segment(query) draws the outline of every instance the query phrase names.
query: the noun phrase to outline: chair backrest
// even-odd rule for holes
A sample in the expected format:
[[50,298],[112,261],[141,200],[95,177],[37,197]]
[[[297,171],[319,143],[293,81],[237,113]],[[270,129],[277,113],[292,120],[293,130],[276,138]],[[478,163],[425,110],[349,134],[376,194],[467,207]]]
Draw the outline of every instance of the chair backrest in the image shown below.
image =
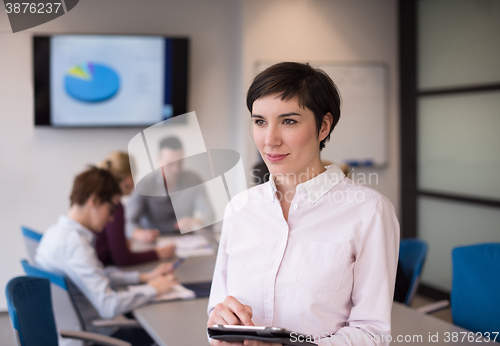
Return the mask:
[[404,302],[407,305],[411,305],[412,302],[417,290],[426,256],[428,248],[427,244],[423,241],[418,239],[404,239],[400,241],[399,262],[405,275],[410,282],[409,289]]
[[[49,280],[51,284],[51,292],[53,307],[57,328],[63,330],[68,330],[79,331],[84,330],[82,319],[78,311],[68,290],[68,283],[64,276],[41,269],[30,264],[26,260],[22,260],[21,263],[26,274],[33,277],[45,278]],[[60,339],[59,344],[66,346],[82,346],[82,341],[71,339]]]
[[500,331],[500,243],[488,243],[468,246],[457,247],[452,250],[452,257],[453,269],[451,299],[451,306],[453,322],[457,325],[474,332],[491,333]]
[[42,237],[42,234],[23,226],[21,226],[23,236],[28,253],[31,263],[35,263],[34,257],[35,259],[36,250]]
[[58,344],[58,335],[52,309],[52,305],[50,289],[50,280],[43,278],[38,278],[27,276],[14,278],[8,282],[6,289],[6,295],[9,314],[14,328],[16,332],[17,341],[19,346],[53,346]]

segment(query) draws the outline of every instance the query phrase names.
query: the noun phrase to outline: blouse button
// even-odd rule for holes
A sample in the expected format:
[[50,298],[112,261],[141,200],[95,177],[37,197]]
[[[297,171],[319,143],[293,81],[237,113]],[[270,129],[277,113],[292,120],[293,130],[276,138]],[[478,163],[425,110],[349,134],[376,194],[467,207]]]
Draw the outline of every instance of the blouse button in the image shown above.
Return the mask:
[[298,205],[296,204],[294,204],[293,207],[293,209],[296,209],[294,210],[298,209]]

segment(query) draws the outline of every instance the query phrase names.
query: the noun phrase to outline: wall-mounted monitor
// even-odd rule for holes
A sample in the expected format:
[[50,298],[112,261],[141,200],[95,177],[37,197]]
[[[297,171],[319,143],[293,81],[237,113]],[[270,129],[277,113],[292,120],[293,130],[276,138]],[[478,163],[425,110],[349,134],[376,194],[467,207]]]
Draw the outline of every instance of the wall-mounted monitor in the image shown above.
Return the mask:
[[34,36],[34,83],[35,125],[62,127],[125,127],[148,126],[187,112],[188,66],[188,39],[156,36],[90,35],[53,35],[49,36]]

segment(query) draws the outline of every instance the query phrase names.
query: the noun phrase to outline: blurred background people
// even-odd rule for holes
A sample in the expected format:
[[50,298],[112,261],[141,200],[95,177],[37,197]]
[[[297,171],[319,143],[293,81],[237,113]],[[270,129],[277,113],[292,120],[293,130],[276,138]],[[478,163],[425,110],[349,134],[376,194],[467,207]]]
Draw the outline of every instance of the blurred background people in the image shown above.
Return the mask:
[[[157,187],[167,185],[166,196],[146,196],[135,191],[127,204],[126,218],[128,223],[127,227],[129,234],[133,239],[145,242],[150,242],[154,240],[161,234],[179,234],[179,230],[190,230],[197,229],[201,225],[209,224],[214,217],[212,209],[200,177],[191,171],[183,170],[183,164],[184,152],[182,144],[177,137],[171,136],[160,141],[158,163],[163,171],[163,181],[156,182]],[[185,194],[179,204],[176,204],[175,212],[168,192],[184,190]],[[162,179],[161,175],[156,175],[154,179]]]
[[[169,290],[177,283],[172,271],[172,264],[162,264],[150,272],[142,273],[136,271],[124,272],[113,266],[104,267],[98,259],[93,243],[95,236],[104,230],[105,225],[113,220],[113,215],[118,207],[121,194],[120,186],[112,175],[106,170],[95,167],[90,167],[75,178],[70,198],[70,209],[67,215],[61,215],[56,223],[45,232],[36,251],[35,261],[40,268],[66,276],[77,289],[72,295],[85,325],[89,326],[97,313],[102,318],[109,319],[128,312],[139,306],[147,303]],[[151,339],[141,328],[131,332],[127,331],[136,345],[151,344]],[[126,290],[114,291],[115,286],[128,286]],[[119,329],[113,336],[124,339]]]
[[[175,254],[175,244],[168,244],[161,247],[157,247],[153,250],[144,252],[132,252],[125,235],[125,213],[123,205],[119,201],[112,221],[106,224],[103,232],[99,233],[96,237],[96,249],[99,260],[105,265],[113,265],[124,266],[138,264],[150,261],[169,258]],[[117,151],[112,153],[103,161],[99,165],[99,167],[108,170],[118,182],[122,195],[127,196],[131,194],[134,189],[131,170],[131,161],[128,153]]]

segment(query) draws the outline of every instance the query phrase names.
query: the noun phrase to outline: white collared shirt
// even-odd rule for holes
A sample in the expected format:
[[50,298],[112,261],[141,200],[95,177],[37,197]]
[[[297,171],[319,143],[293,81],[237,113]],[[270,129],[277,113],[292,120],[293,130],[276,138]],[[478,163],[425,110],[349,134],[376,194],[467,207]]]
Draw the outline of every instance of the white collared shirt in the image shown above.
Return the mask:
[[[388,344],[388,342],[376,342],[368,336],[387,336],[390,332],[392,303],[399,245],[399,225],[393,207],[386,197],[370,188],[358,185],[346,177],[338,166],[332,164],[325,172],[306,182],[298,185],[291,204],[287,222],[284,218],[272,176],[270,182],[256,186],[237,196],[228,205],[222,229],[221,239],[208,308],[209,315],[215,306],[230,295],[253,308],[253,321],[255,325],[276,326],[321,338],[321,345],[359,345]],[[238,211],[232,215],[229,211],[241,206],[248,197],[248,202]]]
[[62,214],[56,224],[52,226],[44,233],[36,252],[35,261],[42,269],[63,275],[69,278],[94,307],[102,318],[111,318],[130,311],[134,308],[144,304],[155,298],[157,294],[156,289],[149,285],[130,286],[127,291],[114,291],[111,286],[136,284],[140,283],[140,275],[138,271],[124,272],[115,267],[103,268],[102,264],[98,259],[93,244],[94,234],[78,222]]

